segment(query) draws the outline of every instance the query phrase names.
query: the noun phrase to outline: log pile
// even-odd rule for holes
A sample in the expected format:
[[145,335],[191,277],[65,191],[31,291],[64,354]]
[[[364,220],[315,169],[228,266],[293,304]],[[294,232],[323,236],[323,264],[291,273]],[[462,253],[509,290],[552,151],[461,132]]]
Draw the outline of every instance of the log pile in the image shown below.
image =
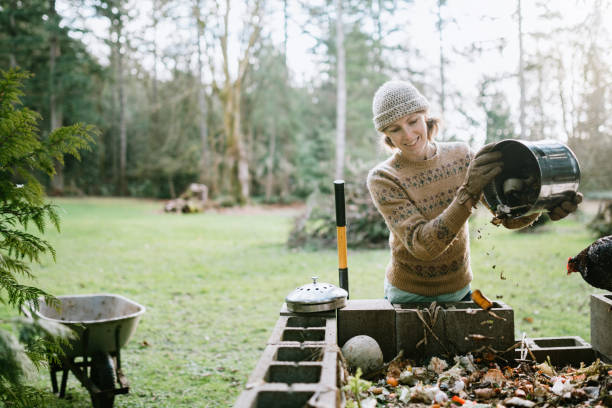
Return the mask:
[[178,198],[168,201],[164,206],[164,212],[187,213],[198,213],[206,210],[208,203],[208,188],[205,184],[192,183]]

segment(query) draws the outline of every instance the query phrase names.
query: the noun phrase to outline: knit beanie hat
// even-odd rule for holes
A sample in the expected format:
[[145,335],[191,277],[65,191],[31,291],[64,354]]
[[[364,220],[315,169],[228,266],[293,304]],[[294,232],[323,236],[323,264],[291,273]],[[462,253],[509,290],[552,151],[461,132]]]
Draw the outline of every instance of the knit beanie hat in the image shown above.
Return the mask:
[[429,104],[427,100],[411,83],[404,81],[389,81],[381,85],[376,92],[373,99],[373,120],[376,130],[380,132],[387,126],[402,117],[412,113],[425,110],[429,108]]

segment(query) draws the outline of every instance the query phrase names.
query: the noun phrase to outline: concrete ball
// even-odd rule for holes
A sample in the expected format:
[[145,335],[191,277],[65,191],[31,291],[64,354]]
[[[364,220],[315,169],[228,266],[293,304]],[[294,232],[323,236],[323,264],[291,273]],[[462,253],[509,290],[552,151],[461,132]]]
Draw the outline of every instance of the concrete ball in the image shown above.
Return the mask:
[[364,374],[368,374],[381,368],[383,364],[383,353],[378,343],[371,337],[364,335],[360,335],[351,338],[346,342],[342,348],[342,353],[347,362],[350,370],[354,372],[359,366]]

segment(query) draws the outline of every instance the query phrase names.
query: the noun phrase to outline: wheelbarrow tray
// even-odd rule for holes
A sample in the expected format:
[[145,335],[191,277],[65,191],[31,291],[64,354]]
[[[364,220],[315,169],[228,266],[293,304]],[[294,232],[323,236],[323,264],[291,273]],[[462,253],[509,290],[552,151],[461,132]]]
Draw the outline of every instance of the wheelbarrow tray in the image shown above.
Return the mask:
[[101,352],[118,352],[121,347],[125,346],[135,330],[141,317],[146,310],[144,306],[122,296],[114,294],[87,294],[79,295],[58,296],[59,308],[47,304],[42,298],[39,303],[40,307],[35,313],[42,319],[64,324],[74,330],[77,335],[65,349],[67,357],[90,355]]

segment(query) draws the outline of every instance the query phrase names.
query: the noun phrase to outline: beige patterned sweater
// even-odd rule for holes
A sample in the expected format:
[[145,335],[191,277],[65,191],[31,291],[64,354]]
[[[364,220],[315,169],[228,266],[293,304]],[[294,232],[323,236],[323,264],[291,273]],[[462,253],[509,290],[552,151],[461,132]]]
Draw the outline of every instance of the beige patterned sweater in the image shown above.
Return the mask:
[[[393,286],[405,291],[425,296],[435,296],[458,291],[471,282],[472,274],[470,263],[468,219],[472,209],[460,204],[455,198],[457,189],[463,184],[469,163],[473,154],[465,143],[453,142],[436,142],[436,153],[432,158],[422,161],[408,161],[397,151],[389,158],[372,169],[368,174],[367,185],[374,203],[384,218],[390,232],[391,259],[386,271],[386,277]],[[504,222],[505,228],[520,228],[528,225],[538,218],[537,214]]]

